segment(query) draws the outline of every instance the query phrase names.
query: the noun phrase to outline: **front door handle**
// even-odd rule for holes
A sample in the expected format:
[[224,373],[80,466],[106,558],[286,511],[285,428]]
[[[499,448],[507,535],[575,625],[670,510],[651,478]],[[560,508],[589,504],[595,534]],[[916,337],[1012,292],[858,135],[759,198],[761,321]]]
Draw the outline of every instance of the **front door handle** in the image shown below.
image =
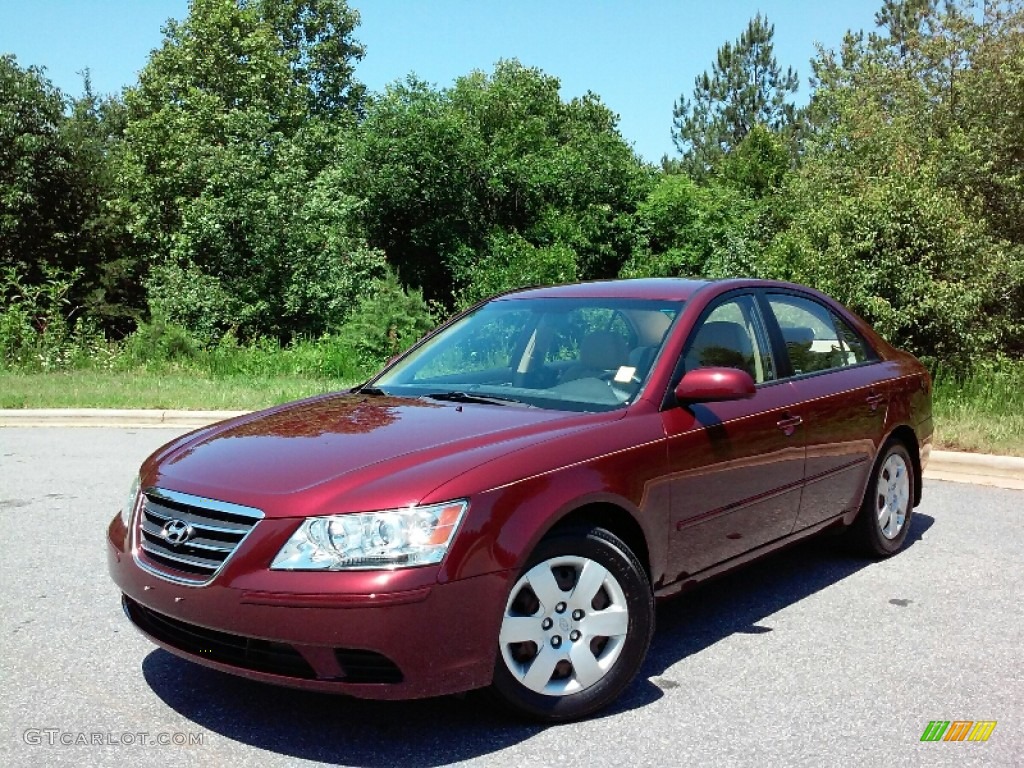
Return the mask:
[[786,436],[790,436],[794,433],[796,428],[802,423],[802,417],[798,416],[792,416],[788,415],[777,422],[777,426]]

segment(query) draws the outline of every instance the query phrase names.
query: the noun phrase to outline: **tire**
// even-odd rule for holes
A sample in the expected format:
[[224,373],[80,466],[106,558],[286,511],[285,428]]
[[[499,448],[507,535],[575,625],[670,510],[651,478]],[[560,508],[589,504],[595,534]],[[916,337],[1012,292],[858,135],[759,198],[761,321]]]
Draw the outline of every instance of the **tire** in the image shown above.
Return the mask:
[[643,663],[654,630],[654,605],[652,591],[644,569],[626,545],[608,530],[596,528],[557,532],[542,540],[530,557],[508,595],[499,634],[493,690],[505,704],[521,714],[549,723],[583,718],[610,704],[631,682]]
[[903,444],[899,442],[890,442],[885,448],[875,466],[868,484],[860,511],[850,530],[851,541],[859,552],[877,558],[889,557],[901,549],[907,537],[913,513],[913,500],[915,496],[915,477],[912,459]]

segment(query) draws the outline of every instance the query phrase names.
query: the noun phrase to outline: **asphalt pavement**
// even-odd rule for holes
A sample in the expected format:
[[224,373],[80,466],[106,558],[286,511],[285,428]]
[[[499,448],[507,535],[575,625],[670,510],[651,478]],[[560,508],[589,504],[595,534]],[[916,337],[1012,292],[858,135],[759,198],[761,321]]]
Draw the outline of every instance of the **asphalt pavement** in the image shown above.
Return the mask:
[[[269,687],[198,667],[158,649],[135,631],[121,613],[118,592],[106,574],[104,536],[140,462],[148,453],[183,429],[0,428],[0,766],[294,766],[298,765],[407,766],[743,766],[1021,765],[1024,752],[1024,611],[1020,586],[1024,581],[1024,492],[927,480],[905,551],[880,563],[852,557],[828,539],[800,545],[658,607],[658,628],[648,660],[636,682],[610,711],[586,722],[545,728],[512,719],[480,693],[416,702],[369,702]],[[923,731],[931,720],[997,721],[987,742],[921,742]]]

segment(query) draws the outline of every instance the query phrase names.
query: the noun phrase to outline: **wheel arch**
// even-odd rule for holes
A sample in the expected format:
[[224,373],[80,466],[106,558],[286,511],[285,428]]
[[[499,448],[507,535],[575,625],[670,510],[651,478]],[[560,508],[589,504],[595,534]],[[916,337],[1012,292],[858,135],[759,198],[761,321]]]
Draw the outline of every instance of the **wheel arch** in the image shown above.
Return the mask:
[[541,540],[546,537],[566,530],[586,528],[597,526],[604,528],[622,540],[641,564],[647,576],[649,583],[653,583],[652,574],[651,554],[646,535],[642,527],[635,517],[622,507],[610,502],[590,502],[574,509],[559,519],[541,536]]

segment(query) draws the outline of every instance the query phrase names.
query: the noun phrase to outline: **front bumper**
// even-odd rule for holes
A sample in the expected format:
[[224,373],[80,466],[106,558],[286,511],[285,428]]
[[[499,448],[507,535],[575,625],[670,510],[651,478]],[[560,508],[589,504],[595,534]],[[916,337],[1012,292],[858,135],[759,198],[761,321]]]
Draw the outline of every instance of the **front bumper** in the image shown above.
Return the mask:
[[399,699],[444,695],[489,685],[492,679],[500,621],[511,573],[501,572],[438,584],[436,567],[379,573],[296,573],[246,569],[242,559],[236,559],[206,587],[191,587],[165,580],[139,567],[128,548],[123,524],[116,517],[108,530],[108,563],[111,576],[122,592],[124,612],[139,630],[160,646],[181,657],[215,669],[271,683],[368,698]]

